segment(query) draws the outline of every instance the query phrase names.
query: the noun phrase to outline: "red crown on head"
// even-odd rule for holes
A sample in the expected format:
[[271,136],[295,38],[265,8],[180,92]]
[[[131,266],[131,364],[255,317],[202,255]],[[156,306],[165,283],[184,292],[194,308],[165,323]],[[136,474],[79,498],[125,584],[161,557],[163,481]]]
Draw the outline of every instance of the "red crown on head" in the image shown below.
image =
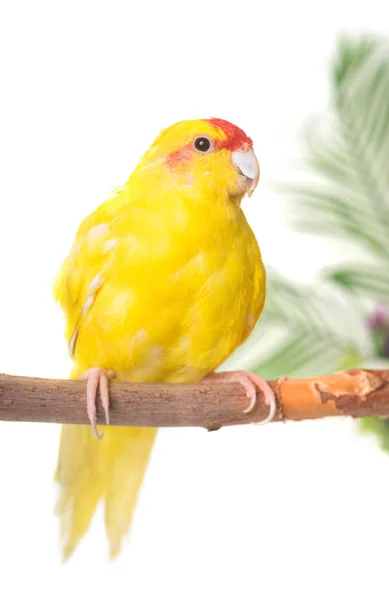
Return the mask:
[[219,146],[222,147],[227,148],[232,151],[240,149],[246,143],[249,147],[253,147],[253,143],[251,139],[246,135],[244,131],[235,125],[223,119],[216,118],[212,118],[207,120],[210,124],[222,130],[228,139]]

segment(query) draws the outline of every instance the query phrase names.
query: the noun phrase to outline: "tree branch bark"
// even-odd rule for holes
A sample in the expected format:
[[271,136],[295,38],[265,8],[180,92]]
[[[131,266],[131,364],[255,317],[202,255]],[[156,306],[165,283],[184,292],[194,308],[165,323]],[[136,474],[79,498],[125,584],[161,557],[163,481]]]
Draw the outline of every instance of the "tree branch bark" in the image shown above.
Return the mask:
[[[213,430],[229,425],[246,424],[261,421],[268,413],[268,408],[264,403],[262,394],[258,393],[256,407],[247,415],[242,411],[248,406],[248,400],[240,383],[190,384],[157,384],[112,382],[110,395],[111,401],[111,424],[166,427],[185,426],[198,426]],[[278,408],[275,420],[294,420],[313,419],[331,416],[389,416],[389,370],[351,370],[325,376],[302,379],[282,379],[269,382],[276,395]],[[0,375],[0,420],[17,421],[88,424],[85,401],[85,381],[53,380]],[[98,405],[98,423],[104,424],[102,409]]]

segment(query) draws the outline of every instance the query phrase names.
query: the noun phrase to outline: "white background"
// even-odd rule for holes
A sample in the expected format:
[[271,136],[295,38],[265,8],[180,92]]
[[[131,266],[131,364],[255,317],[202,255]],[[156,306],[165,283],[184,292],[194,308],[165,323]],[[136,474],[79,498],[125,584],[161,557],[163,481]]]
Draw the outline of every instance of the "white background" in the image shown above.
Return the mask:
[[[66,378],[69,368],[60,312],[52,303],[51,282],[81,219],[109,194],[111,189],[125,181],[141,155],[162,128],[180,119],[216,116],[234,121],[254,139],[262,170],[262,184],[246,206],[249,219],[259,236],[265,261],[282,269],[287,275],[307,280],[329,258],[327,246],[284,231],[280,204],[268,183],[284,179],[298,157],[297,131],[307,116],[324,108],[328,101],[328,64],[340,31],[378,31],[389,22],[385,1],[267,2],[168,1],[164,2],[52,2],[3,0],[0,10],[0,287],[0,370],[7,373]],[[52,425],[0,424],[0,596],[9,599],[38,595],[42,600],[90,597],[96,600],[116,597],[185,599],[244,598],[388,598],[389,458],[379,451],[372,440],[358,436],[350,420],[331,420],[322,422],[225,429],[211,435],[201,430],[165,430],[160,433],[146,479],[131,535],[119,560],[109,565],[101,513],[70,563],[60,566],[58,524],[52,512],[56,492],[52,481],[60,428]]]

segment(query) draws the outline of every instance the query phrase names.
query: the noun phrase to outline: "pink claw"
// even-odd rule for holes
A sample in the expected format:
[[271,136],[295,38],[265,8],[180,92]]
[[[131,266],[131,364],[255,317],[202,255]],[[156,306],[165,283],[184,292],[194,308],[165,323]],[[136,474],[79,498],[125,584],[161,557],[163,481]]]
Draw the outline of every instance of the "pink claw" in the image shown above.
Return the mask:
[[101,440],[103,436],[99,434],[96,426],[97,416],[96,412],[97,390],[100,389],[100,395],[106,419],[106,423],[109,424],[109,380],[116,377],[116,373],[113,371],[109,371],[99,368],[90,368],[80,377],[87,380],[87,412],[89,420],[91,424],[93,433],[97,440]]
[[249,406],[243,411],[246,414],[252,411],[256,404],[256,393],[258,387],[264,395],[264,401],[269,407],[269,414],[265,419],[255,424],[260,425],[264,425],[272,421],[276,413],[277,407],[276,401],[274,393],[266,381],[254,373],[242,371],[234,371],[232,372],[212,373],[206,376],[202,381],[209,382],[229,382],[233,381],[238,382],[245,388],[247,396],[250,400]]

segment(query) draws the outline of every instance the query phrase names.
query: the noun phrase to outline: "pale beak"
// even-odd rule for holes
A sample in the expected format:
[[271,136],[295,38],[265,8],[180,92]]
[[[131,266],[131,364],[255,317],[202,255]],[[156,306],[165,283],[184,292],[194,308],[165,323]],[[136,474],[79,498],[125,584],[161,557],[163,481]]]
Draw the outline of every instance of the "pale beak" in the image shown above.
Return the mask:
[[260,170],[258,161],[253,149],[249,149],[245,151],[233,151],[231,154],[232,162],[241,172],[247,179],[247,188],[248,196],[250,197],[254,191],[258,183],[260,174]]

